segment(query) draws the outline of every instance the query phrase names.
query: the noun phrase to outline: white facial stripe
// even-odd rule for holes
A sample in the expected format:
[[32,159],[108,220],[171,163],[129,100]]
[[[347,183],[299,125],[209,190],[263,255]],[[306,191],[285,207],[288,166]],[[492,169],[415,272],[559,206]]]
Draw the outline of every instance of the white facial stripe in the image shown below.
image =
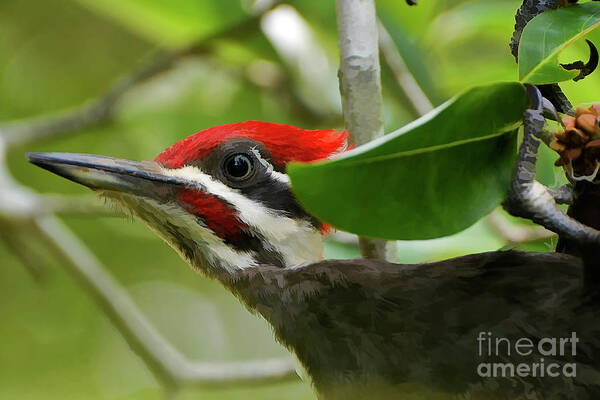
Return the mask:
[[272,178],[278,181],[289,185],[290,181],[289,177],[285,174],[275,171],[273,165],[263,158],[257,148],[252,148],[251,150],[259,162],[266,168],[268,173],[270,174]]
[[239,217],[241,221],[255,228],[260,229],[262,234],[271,234],[275,233],[277,240],[285,237],[297,230],[297,224],[293,219],[279,215],[274,211],[267,209],[263,205],[244,196],[238,190],[231,188],[219,181],[204,173],[198,168],[194,166],[187,166],[177,169],[163,169],[164,174],[170,176],[184,179],[192,183],[196,183],[201,190],[203,190],[226,201],[233,206],[239,213]]
[[273,170],[273,166],[261,156],[260,151],[255,147],[254,147],[249,150],[254,154],[254,155],[256,158],[269,172]]
[[228,202],[239,212],[239,219],[262,235],[285,259],[286,266],[296,266],[303,265],[318,261],[322,244],[320,233],[314,229],[308,221],[301,220],[297,221],[267,208],[259,202],[250,199],[241,194],[238,190],[231,188],[207,174],[197,167],[193,166],[188,166],[177,169],[171,169],[163,168],[163,174],[170,176],[180,178],[197,184],[199,188]]
[[[142,200],[148,203],[152,209],[157,209],[169,217],[169,222],[177,227],[180,232],[187,237],[192,239],[197,245],[200,251],[206,258],[209,264],[214,267],[219,266],[226,269],[229,273],[237,269],[243,269],[257,266],[252,253],[235,250],[225,244],[221,238],[217,236],[209,229],[197,222],[197,219],[180,207],[174,205],[157,202],[146,198]],[[154,227],[150,226],[151,229],[162,236],[161,232],[157,231]],[[179,248],[174,250],[179,252]]]
[[275,171],[271,171],[271,177],[278,181],[287,184],[289,187],[290,183],[290,179],[288,175]]

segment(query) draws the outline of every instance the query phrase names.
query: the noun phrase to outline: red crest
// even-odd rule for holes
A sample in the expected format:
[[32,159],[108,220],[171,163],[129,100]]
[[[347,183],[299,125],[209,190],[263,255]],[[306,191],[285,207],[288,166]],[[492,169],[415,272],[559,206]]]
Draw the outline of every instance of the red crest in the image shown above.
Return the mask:
[[216,126],[193,134],[175,143],[157,156],[155,160],[168,168],[180,168],[196,160],[201,160],[217,146],[225,141],[235,138],[247,138],[260,142],[271,155],[274,164],[284,166],[290,161],[308,162],[323,159],[346,148],[348,135],[346,131],[326,130],[304,130],[294,126],[256,121],[245,122]]

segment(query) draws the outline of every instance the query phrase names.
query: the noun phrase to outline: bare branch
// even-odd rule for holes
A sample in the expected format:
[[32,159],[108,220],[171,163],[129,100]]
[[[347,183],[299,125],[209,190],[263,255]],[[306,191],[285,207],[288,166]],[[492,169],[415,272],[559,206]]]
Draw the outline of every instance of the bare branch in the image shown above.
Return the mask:
[[[340,57],[340,65],[339,74],[345,124],[347,129],[350,133],[352,142],[357,145],[363,144],[383,135],[383,116],[378,41],[378,32],[374,0],[336,0]],[[364,238],[360,238],[359,242],[362,255],[366,258],[388,259],[395,258],[395,243]]]
[[54,249],[55,253],[64,263],[65,267],[83,283],[130,344],[162,380],[174,386],[189,385],[215,386],[224,384],[263,383],[297,378],[293,361],[289,359],[226,363],[198,362],[189,361],[161,336],[140,311],[123,288],[106,272],[99,262],[78,239],[54,217],[49,216],[34,219],[40,233]]
[[515,16],[515,30],[511,39],[510,47],[511,51],[516,60],[518,57],[518,50],[522,33],[527,23],[539,14],[547,10],[559,8],[561,0],[524,0],[522,5],[518,10]]
[[497,210],[495,210],[485,219],[489,226],[509,244],[518,244],[553,238],[556,234],[540,226],[531,226],[529,227],[516,225],[510,222]]
[[327,237],[328,239],[338,243],[343,244],[358,245],[358,237],[354,234],[342,231],[334,230],[334,231],[330,233]]
[[383,135],[383,119],[378,40],[377,23],[375,13],[375,5],[373,0],[337,0],[336,4],[338,20],[338,29],[340,53],[340,65],[339,76],[345,122],[354,144],[361,145]]
[[557,204],[571,204],[574,199],[574,189],[572,185],[568,184],[564,185],[557,189],[547,189],[552,196]]
[[404,94],[408,103],[411,105],[413,116],[417,118],[429,112],[434,108],[431,102],[407,67],[404,60],[399,52],[387,30],[380,21],[378,25],[379,33],[379,45],[384,59],[394,75],[398,85]]
[[541,93],[533,86],[527,86],[535,103],[534,108],[526,111],[524,118],[524,138],[519,150],[519,158],[509,192],[508,196],[503,205],[508,212],[516,216],[527,218],[564,237],[585,244],[600,244],[600,231],[583,224],[564,214],[557,205],[552,195],[545,186],[535,180],[537,156],[540,143],[535,136],[542,133],[545,122],[541,105]]
[[[82,129],[110,122],[118,110],[119,102],[128,91],[162,73],[174,68],[180,60],[188,56],[209,55],[213,52],[214,41],[225,38],[230,39],[243,39],[254,33],[261,32],[260,23],[261,15],[256,15],[240,23],[215,34],[185,48],[175,51],[158,51],[137,69],[121,78],[104,94],[72,109],[45,116],[36,117],[0,124],[0,137],[3,137],[8,147],[16,147],[40,140],[48,139],[72,133]],[[302,99],[298,97],[288,79],[281,79],[275,87],[258,87],[262,90],[266,90],[292,105],[292,111],[300,117],[313,123],[338,122],[338,117],[320,113],[307,106]],[[256,85],[254,81],[240,70],[234,70],[230,66],[219,64],[219,68],[233,74],[251,84]],[[275,1],[270,4],[265,12],[276,6],[279,2]],[[283,62],[285,74],[289,75],[289,71]]]
[[236,25],[225,29],[190,46],[176,51],[167,51],[159,50],[136,70],[119,79],[102,95],[70,110],[65,111],[54,114],[11,122],[0,125],[0,137],[4,138],[5,144],[9,148],[74,132],[84,128],[98,125],[109,121],[114,117],[118,103],[126,92],[140,84],[172,68],[182,58],[186,56],[204,54],[212,51],[213,42],[218,39],[237,37],[243,37],[249,33],[260,30],[260,14],[247,19]]
[[13,122],[0,126],[0,134],[4,137],[7,147],[13,147],[70,133],[86,127],[91,127],[110,120],[114,116],[116,104],[128,90],[146,80],[170,68],[178,57],[179,53],[162,53],[137,71],[120,79],[103,95],[68,111],[60,112],[56,114]]
[[278,359],[224,363],[202,362],[190,361],[161,336],[140,311],[124,289],[113,278],[89,250],[65,227],[53,215],[39,216],[38,206],[41,202],[40,198],[32,191],[19,185],[11,178],[4,162],[4,145],[0,136],[0,224],[3,233],[1,237],[21,258],[37,277],[42,260],[38,259],[17,241],[18,233],[15,226],[21,230],[27,229],[28,242],[39,241],[83,284],[137,353],[162,382],[173,388],[192,385],[207,386],[258,384],[297,379],[294,363],[291,359]]
[[65,195],[60,195],[54,194],[52,195],[40,195],[38,198],[40,205],[37,216],[42,216],[50,214],[67,215],[111,216],[112,217],[118,216],[122,217],[126,214],[107,204],[97,197],[85,195],[81,196]]
[[[510,44],[511,52],[518,63],[518,51],[522,33],[528,22],[541,13],[550,10],[566,6],[572,0],[524,0],[521,6],[517,11],[515,18],[515,29]],[[559,111],[563,113],[569,113],[572,109],[572,105],[560,88],[558,84],[551,84],[547,85],[540,85],[539,88],[542,93],[555,107]]]
[[0,221],[0,238],[14,255],[19,258],[33,279],[37,281],[41,280],[44,270],[38,254],[34,253],[30,248],[31,238],[27,236],[25,241],[20,230],[5,221]]

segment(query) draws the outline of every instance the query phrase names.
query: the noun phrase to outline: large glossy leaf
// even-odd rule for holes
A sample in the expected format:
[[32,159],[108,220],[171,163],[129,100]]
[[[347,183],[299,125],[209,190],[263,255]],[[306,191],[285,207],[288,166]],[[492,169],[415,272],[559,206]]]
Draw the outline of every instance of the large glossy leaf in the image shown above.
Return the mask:
[[288,167],[293,189],[302,204],[314,215],[338,228],[366,236],[390,239],[429,239],[448,235],[465,229],[497,206],[506,194],[516,154],[516,131],[529,102],[524,87],[516,81],[473,88],[443,104],[427,115],[397,131],[345,153],[333,160],[307,164],[293,164]]
[[523,32],[519,48],[519,78],[521,82],[536,84],[545,84],[559,82],[573,79],[578,75],[579,71],[568,71],[560,66],[559,55],[564,49],[600,25],[600,3],[592,2],[544,12],[528,23]]

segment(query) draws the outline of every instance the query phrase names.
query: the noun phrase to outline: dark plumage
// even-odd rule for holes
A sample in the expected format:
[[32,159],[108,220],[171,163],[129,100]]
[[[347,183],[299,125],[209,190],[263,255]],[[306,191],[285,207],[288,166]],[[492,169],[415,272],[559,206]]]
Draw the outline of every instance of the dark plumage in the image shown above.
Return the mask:
[[[600,361],[597,356],[600,349],[600,326],[598,304],[589,301],[582,294],[582,267],[579,259],[565,255],[507,251],[478,254],[422,265],[401,265],[372,260],[324,261],[298,269],[263,267],[218,276],[249,308],[260,314],[271,324],[278,339],[295,353],[307,368],[321,399],[396,399],[413,394],[426,398],[567,399],[600,399]],[[497,337],[508,337],[512,343],[523,336],[536,342],[543,337],[560,338],[576,333],[579,339],[576,356],[556,356],[558,363],[577,362],[577,378],[482,378],[477,375],[477,365],[482,362],[539,362],[540,355],[535,352],[529,357],[513,355],[506,360],[478,356],[478,333],[490,331]],[[547,364],[553,357],[544,357]]]
[[[581,259],[565,254],[537,254],[512,251],[484,253],[424,265],[402,265],[370,260],[332,260],[317,262],[322,254],[321,223],[300,206],[293,195],[284,167],[289,160],[316,160],[344,150],[346,134],[333,131],[304,131],[288,126],[251,122],[211,128],[174,144],[152,162],[135,162],[85,154],[49,153],[28,154],[30,161],[53,172],[98,191],[120,203],[168,242],[194,269],[219,280],[253,311],[259,313],[271,324],[278,339],[299,357],[322,400],[374,399],[600,399],[600,329],[597,287],[584,285]],[[542,354],[543,348],[520,355],[506,347],[490,358],[483,350],[487,332],[493,339],[501,338],[514,346],[521,339],[532,343],[571,338],[576,352],[556,355]],[[478,368],[487,363],[515,364],[534,367],[535,363],[576,369],[553,377],[511,373],[509,377],[487,376]]]

